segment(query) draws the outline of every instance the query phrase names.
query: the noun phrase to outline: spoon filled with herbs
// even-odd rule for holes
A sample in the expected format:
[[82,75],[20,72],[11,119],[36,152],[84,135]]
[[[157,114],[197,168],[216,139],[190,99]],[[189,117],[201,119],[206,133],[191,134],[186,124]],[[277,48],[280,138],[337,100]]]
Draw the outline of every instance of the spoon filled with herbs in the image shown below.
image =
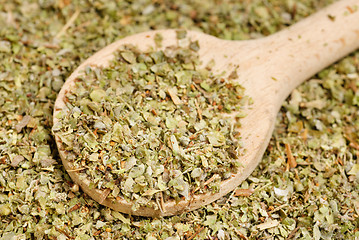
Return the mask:
[[[322,69],[343,57],[359,47],[359,0],[345,0],[337,2],[300,22],[266,38],[246,41],[232,41],[222,40],[199,32],[179,30],[160,30],[142,33],[124,38],[104,48],[82,63],[65,82],[55,102],[53,131],[63,164],[72,179],[86,193],[99,203],[121,212],[144,216],[169,216],[198,208],[212,202],[233,190],[250,175],[260,161],[270,139],[277,114],[284,100],[295,87]],[[289,167],[294,167],[296,162],[289,162]]]

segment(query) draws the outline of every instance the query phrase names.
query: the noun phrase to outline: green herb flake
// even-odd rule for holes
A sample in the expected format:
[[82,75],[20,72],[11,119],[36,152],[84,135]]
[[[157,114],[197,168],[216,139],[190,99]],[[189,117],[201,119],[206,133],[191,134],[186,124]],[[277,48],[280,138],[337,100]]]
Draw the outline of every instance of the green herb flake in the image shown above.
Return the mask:
[[[110,43],[135,33],[159,29],[185,29],[199,31],[227,40],[246,40],[266,36],[289,26],[329,4],[333,0],[296,0],[220,1],[152,1],[71,1],[67,0],[47,1],[0,1],[0,31],[0,239],[212,239],[316,239],[359,239],[358,223],[359,207],[357,164],[359,147],[359,84],[359,53],[355,52],[327,68],[297,88],[283,104],[276,120],[276,127],[260,165],[238,189],[254,189],[253,193],[246,196],[237,195],[235,191],[208,205],[191,212],[176,216],[152,219],[121,214],[98,204],[74,184],[61,163],[51,131],[57,132],[69,151],[81,152],[71,129],[64,130],[65,125],[52,123],[53,106],[58,93],[66,79],[83,61]],[[204,92],[211,94],[218,88],[214,85],[208,93],[199,84],[203,81],[210,83],[205,73],[190,62],[182,65],[181,71],[175,71],[171,80],[178,88],[176,94],[183,103],[175,106],[165,86],[151,89],[153,83],[167,81],[161,76],[155,79],[144,74],[137,84],[149,91],[133,100],[139,103],[146,101],[146,113],[133,120],[133,125],[129,127],[129,112],[138,110],[122,102],[106,111],[102,102],[107,102],[107,94],[97,102],[88,97],[95,88],[81,86],[83,82],[77,84],[79,96],[72,96],[71,102],[79,100],[82,108],[59,114],[58,119],[70,113],[76,121],[71,122],[71,128],[84,120],[89,129],[77,127],[81,134],[77,140],[96,127],[100,127],[94,134],[103,149],[111,149],[115,143],[117,151],[112,156],[100,155],[99,151],[87,149],[89,155],[99,153],[96,164],[119,165],[111,178],[123,179],[132,168],[142,164],[146,166],[144,177],[149,176],[152,168],[153,185],[144,185],[142,179],[128,179],[127,190],[125,199],[139,196],[133,191],[162,190],[152,195],[154,199],[164,193],[181,199],[168,184],[176,173],[167,171],[168,166],[179,164],[176,157],[168,159],[158,151],[158,155],[139,153],[135,156],[128,153],[133,148],[132,141],[144,138],[151,149],[170,148],[170,135],[176,136],[180,151],[184,150],[184,160],[196,162],[196,166],[186,169],[182,177],[185,181],[191,175],[193,187],[198,183],[201,191],[205,188],[200,184],[209,179],[206,167],[211,166],[210,160],[218,156],[200,158],[204,153],[197,154],[197,158],[185,158],[194,140],[201,139],[208,144],[208,127],[200,124],[198,109],[202,111],[202,118],[213,119],[210,124],[218,126],[219,118],[201,102],[207,97],[202,95],[197,99],[198,107],[191,101],[187,107],[187,96],[196,96]],[[93,75],[101,88],[112,87],[118,102],[123,95],[134,96],[138,90],[126,81],[121,83],[107,79],[126,79],[123,70],[108,71],[107,76]],[[158,54],[148,55],[139,54],[133,65],[118,54],[118,60],[130,65],[137,75],[146,70],[148,63],[162,63],[165,55]],[[164,124],[162,117],[173,117],[178,123],[177,127],[168,130],[161,140],[144,132],[138,124],[150,125],[157,135]],[[98,182],[103,181],[103,174],[83,165],[76,155],[69,155],[77,168],[92,175]],[[295,168],[287,168],[285,144],[289,144],[294,158],[298,164]],[[279,225],[260,230],[257,225],[277,220]],[[273,193],[275,188],[288,191],[287,201]],[[196,52],[196,41],[186,40],[180,43],[189,46],[190,52]],[[165,102],[168,115],[164,116],[154,99]],[[124,185],[127,180],[112,183],[111,198],[117,184]],[[188,128],[196,135],[183,136],[182,131]],[[207,73],[216,64],[215,59],[206,66]],[[190,121],[183,116],[191,114],[199,119]],[[194,79],[195,83],[193,92],[186,88]],[[206,77],[201,79],[191,71],[199,71]],[[89,119],[83,118],[83,114],[97,116]],[[240,65],[237,70],[239,81],[242,69]],[[118,163],[118,154],[126,155]],[[222,127],[209,130],[222,132]],[[107,123],[105,116],[110,118],[113,123]],[[148,116],[155,118],[150,124]],[[240,90],[236,95],[245,96]],[[42,167],[42,162],[51,167]],[[106,124],[105,130],[99,122]],[[328,16],[330,23],[334,16]]]
[[[67,94],[67,103],[74,114],[64,114],[56,128],[56,132],[62,139],[66,149],[71,150],[75,156],[74,161],[79,161],[88,168],[93,170],[85,172],[87,177],[100,189],[112,189],[111,197],[132,198],[137,207],[152,201],[155,207],[157,195],[160,191],[164,199],[183,197],[188,200],[191,193],[210,179],[208,187],[198,192],[217,192],[219,180],[228,178],[237,168],[236,160],[242,151],[238,140],[231,135],[233,129],[239,132],[238,124],[232,126],[231,120],[222,115],[223,107],[212,108],[213,98],[220,106],[224,106],[227,112],[238,111],[245,106],[232,89],[244,89],[237,84],[200,69],[197,52],[190,50],[190,42],[185,46],[170,47],[164,50],[152,50],[141,52],[133,46],[124,46],[117,54],[122,57],[112,62],[109,67],[103,69],[92,67],[86,69],[86,76],[76,81],[77,87]],[[197,78],[206,80],[199,83],[204,92],[199,92],[193,87]],[[184,45],[187,40],[185,31],[177,31],[178,37]],[[122,78],[112,78],[115,69],[121,69]],[[142,56],[150,56],[153,61],[137,62]],[[165,173],[164,159],[170,162],[171,167],[165,167],[169,170]],[[211,108],[210,119],[201,114]],[[197,70],[186,68],[183,64],[194,65]],[[66,137],[70,132],[77,137],[71,139]],[[87,107],[94,111],[80,112]],[[191,174],[184,174],[194,169]],[[148,83],[145,79],[152,79]]]

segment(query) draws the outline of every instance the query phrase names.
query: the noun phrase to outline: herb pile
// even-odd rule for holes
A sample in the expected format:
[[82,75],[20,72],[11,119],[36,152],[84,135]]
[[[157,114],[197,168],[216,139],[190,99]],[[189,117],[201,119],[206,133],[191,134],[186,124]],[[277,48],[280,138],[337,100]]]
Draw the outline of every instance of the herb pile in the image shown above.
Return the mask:
[[[219,190],[220,181],[228,178],[237,171],[239,154],[242,150],[239,141],[239,118],[244,116],[240,113],[235,121],[224,115],[241,110],[249,99],[244,94],[244,88],[230,79],[214,75],[209,66],[205,68],[199,67],[200,62],[197,52],[199,48],[198,42],[192,42],[186,37],[186,31],[177,31],[179,46],[166,47],[166,49],[141,52],[133,46],[125,46],[118,53],[114,61],[106,68],[88,68],[82,78],[75,80],[76,86],[65,95],[66,108],[60,114],[60,121],[54,125],[53,130],[61,140],[74,165],[74,170],[90,179],[93,187],[101,189],[111,189],[110,198],[121,197],[141,205],[157,205],[153,200],[161,196],[165,202],[171,197],[179,201],[181,196],[188,200],[192,194]],[[237,76],[236,71],[229,76]]]
[[[250,1],[224,0],[220,2],[212,0],[142,1],[66,0],[32,1],[16,1],[0,0],[0,239],[56,239],[60,240],[73,239],[214,239],[355,239],[359,238],[359,169],[359,82],[359,55],[358,51],[331,66],[297,88],[287,100],[278,115],[276,128],[263,160],[250,177],[231,193],[211,204],[194,211],[177,216],[156,219],[137,217],[121,214],[98,204],[80,190],[71,180],[62,165],[51,133],[53,104],[64,81],[76,67],[95,52],[112,42],[125,36],[152,29],[183,28],[200,31],[225,39],[241,40],[260,37],[279,31],[334,1],[330,0],[256,0]],[[288,162],[295,162],[297,166],[290,168]]]

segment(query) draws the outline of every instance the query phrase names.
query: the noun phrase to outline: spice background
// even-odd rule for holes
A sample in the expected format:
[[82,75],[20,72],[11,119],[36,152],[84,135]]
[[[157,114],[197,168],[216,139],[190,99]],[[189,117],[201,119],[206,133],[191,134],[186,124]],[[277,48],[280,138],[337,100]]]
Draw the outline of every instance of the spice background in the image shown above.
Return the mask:
[[313,13],[333,1],[326,0],[239,0],[207,1],[197,0],[163,1],[159,0],[121,1],[49,0],[30,1],[0,0],[0,239],[169,239],[359,239],[359,58],[359,51],[354,53],[319,73],[310,80],[298,87],[284,103],[278,116],[275,131],[262,161],[253,174],[233,192],[211,204],[195,211],[177,216],[155,219],[130,216],[113,211],[96,203],[75,186],[62,166],[51,134],[53,105],[57,94],[65,80],[79,64],[94,53],[115,40],[136,33],[153,29],[178,28],[201,31],[225,39],[241,40],[262,37],[278,31]]

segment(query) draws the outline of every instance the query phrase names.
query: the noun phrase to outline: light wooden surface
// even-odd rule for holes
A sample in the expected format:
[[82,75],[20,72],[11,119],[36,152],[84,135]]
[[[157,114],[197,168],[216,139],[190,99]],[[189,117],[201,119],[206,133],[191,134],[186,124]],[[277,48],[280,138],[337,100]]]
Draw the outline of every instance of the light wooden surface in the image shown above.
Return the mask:
[[[217,199],[231,191],[250,175],[260,161],[270,139],[274,126],[276,116],[283,101],[295,87],[312,76],[319,71],[355,50],[359,47],[359,0],[343,0],[337,2],[287,29],[262,39],[245,41],[225,41],[202,33],[190,31],[188,33],[193,40],[198,40],[201,48],[199,52],[204,64],[214,58],[216,63],[215,70],[220,72],[224,70],[229,73],[238,65],[239,81],[245,87],[247,95],[253,98],[254,104],[246,111],[248,115],[242,120],[242,139],[245,145],[246,153],[239,161],[244,165],[234,176],[222,183],[220,191],[215,194],[196,195],[189,201],[182,201],[177,204],[173,201],[165,203],[163,212],[149,208],[141,208],[134,213],[131,209],[132,204],[123,200],[114,202],[105,198],[104,192],[89,188],[89,180],[80,180],[78,173],[73,171],[68,171],[73,181],[80,185],[83,190],[95,200],[102,204],[118,211],[135,215],[148,216],[168,216],[196,209]],[[124,38],[106,47],[95,54],[80,65],[66,81],[57,98],[54,111],[54,124],[59,121],[56,117],[57,113],[65,107],[63,101],[64,93],[73,87],[73,82],[87,65],[106,66],[113,57],[113,53],[123,44],[133,44],[141,49],[145,50],[154,45],[153,36],[157,33],[161,33],[164,38],[163,45],[168,46],[176,44],[176,35],[174,30],[161,30],[142,33]],[[66,153],[59,138],[55,133],[56,141],[65,169],[69,170],[73,169],[72,163],[66,160]]]

